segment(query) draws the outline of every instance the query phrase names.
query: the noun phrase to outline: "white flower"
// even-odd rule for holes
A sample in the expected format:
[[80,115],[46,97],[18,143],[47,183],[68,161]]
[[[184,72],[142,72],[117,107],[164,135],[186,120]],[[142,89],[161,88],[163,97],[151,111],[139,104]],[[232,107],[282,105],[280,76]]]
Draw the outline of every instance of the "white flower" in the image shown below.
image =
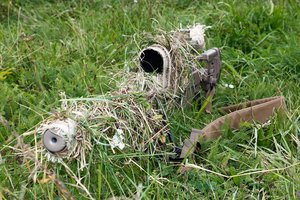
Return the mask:
[[125,145],[123,141],[124,141],[124,134],[122,129],[117,129],[117,130],[115,134],[112,139],[111,146],[112,150],[113,149],[117,147],[122,150],[123,149],[125,148]]
[[137,193],[136,191],[135,199],[142,199],[143,190],[143,186],[142,183],[139,183],[137,187]]
[[267,127],[271,125],[271,120],[268,120],[268,121],[262,124],[257,124],[257,128],[262,128]]
[[230,84],[226,84],[228,83],[224,84],[224,87],[232,89],[234,88],[234,85]]

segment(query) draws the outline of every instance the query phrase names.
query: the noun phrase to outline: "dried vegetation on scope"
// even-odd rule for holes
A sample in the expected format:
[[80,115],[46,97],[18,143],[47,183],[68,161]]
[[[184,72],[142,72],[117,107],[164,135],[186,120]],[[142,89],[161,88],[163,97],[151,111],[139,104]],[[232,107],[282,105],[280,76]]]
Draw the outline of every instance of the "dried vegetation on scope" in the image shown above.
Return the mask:
[[[173,0],[161,1],[144,0],[132,1],[53,1],[5,0],[0,2],[0,74],[10,68],[10,73],[5,75],[5,79],[0,80],[0,111],[2,118],[0,128],[0,199],[55,199],[59,198],[82,199],[143,198],[148,199],[160,198],[169,199],[234,199],[299,199],[300,184],[299,97],[299,54],[299,27],[300,5],[298,0],[284,1],[208,1]],[[138,110],[147,108],[147,101],[140,107],[130,100],[138,100],[140,95],[121,98],[117,105],[98,100],[109,98],[105,95],[117,90],[117,84],[127,77],[119,73],[136,70],[136,56],[146,46],[143,32],[149,32],[153,35],[161,30],[170,31],[193,24],[197,22],[211,26],[207,31],[207,48],[220,47],[222,51],[223,68],[221,81],[217,89],[212,115],[204,115],[196,107],[161,111],[167,113],[168,121],[176,143],[180,145],[182,140],[186,138],[192,127],[200,128],[220,115],[216,111],[218,107],[250,100],[277,95],[285,95],[290,113],[287,118],[278,116],[271,120],[270,125],[266,127],[244,124],[241,130],[233,132],[224,128],[222,138],[216,141],[203,143],[201,151],[194,158],[187,161],[196,165],[198,170],[194,170],[184,175],[178,174],[178,165],[164,162],[164,157],[171,152],[166,150],[159,153],[135,152],[130,150],[128,144],[121,150],[122,144],[115,141],[113,150],[109,144],[116,133],[122,133],[113,121],[129,117],[133,126],[125,127],[131,132],[144,130],[150,133],[147,128],[142,129],[137,120],[141,120],[142,116]],[[82,125],[91,137],[85,139],[89,150],[85,157],[85,165],[75,160],[64,159],[61,163],[51,163],[44,157],[39,143],[40,137],[35,126],[57,112],[61,104],[59,93],[64,91],[69,98],[68,105],[70,109],[78,108],[93,111],[92,107],[114,111],[105,120],[103,126],[112,126],[105,133],[111,136],[107,138],[103,132],[96,132],[99,121],[95,120],[88,124],[83,120]],[[92,101],[73,98],[90,96],[98,98],[94,106]],[[122,107],[126,106],[132,111],[114,110],[116,106]],[[151,115],[160,115],[161,110],[150,109]],[[135,144],[133,139],[124,130],[124,135]],[[179,64],[190,58],[184,54]],[[158,125],[158,121],[149,126],[153,129]],[[16,134],[27,132],[20,137]],[[134,127],[138,130],[132,130],[127,127]],[[228,88],[225,84],[235,86]],[[170,39],[162,39],[163,43]],[[120,76],[120,80],[113,79]],[[136,81],[142,85],[143,81]]]

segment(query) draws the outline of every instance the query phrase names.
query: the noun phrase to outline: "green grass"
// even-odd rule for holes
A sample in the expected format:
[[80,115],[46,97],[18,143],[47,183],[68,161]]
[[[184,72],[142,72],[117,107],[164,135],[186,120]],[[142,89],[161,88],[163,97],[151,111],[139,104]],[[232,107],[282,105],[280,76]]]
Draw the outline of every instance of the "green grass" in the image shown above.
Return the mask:
[[[138,44],[142,41],[143,37],[135,37],[145,32],[155,33],[156,29],[171,30],[198,22],[212,26],[207,32],[207,48],[216,46],[222,48],[223,69],[221,79],[214,102],[213,115],[199,114],[197,110],[174,111],[169,117],[172,130],[175,134],[178,144],[188,136],[188,131],[193,127],[200,128],[218,116],[217,107],[275,95],[285,95],[289,111],[288,117],[276,116],[269,127],[258,129],[257,140],[255,139],[254,126],[246,127],[234,132],[224,130],[223,136],[216,141],[203,143],[201,152],[191,162],[217,173],[210,173],[203,170],[193,170],[184,175],[178,174],[178,166],[166,163],[158,157],[150,157],[145,154],[134,153],[130,155],[119,154],[110,155],[104,147],[95,145],[88,158],[89,167],[81,172],[81,182],[95,199],[103,199],[113,197],[124,197],[135,198],[137,194],[146,199],[272,199],[299,199],[300,191],[300,80],[300,2],[296,0],[250,1],[223,1],[169,0],[165,1],[153,0],[138,0],[138,4],[130,0],[104,0],[76,1],[50,0],[46,1],[30,0],[0,1],[0,112],[17,132],[22,133],[32,128],[59,105],[59,93],[64,90],[68,96],[73,98],[105,93],[114,89],[115,82],[111,75],[121,70],[136,69],[135,59],[139,50]],[[12,131],[0,125],[0,199],[63,199],[61,192],[52,181],[35,183],[29,178],[31,165],[22,163],[22,158],[16,157],[12,149],[7,147],[14,145]],[[89,198],[86,192],[76,186],[76,182],[64,167],[58,164],[51,164],[51,168],[74,196],[79,199]],[[78,174],[76,162],[67,162],[70,169]],[[236,87],[232,89],[224,87],[225,82],[232,84]],[[132,157],[132,163],[126,163],[128,155]],[[42,180],[44,175],[39,173],[37,179]]]

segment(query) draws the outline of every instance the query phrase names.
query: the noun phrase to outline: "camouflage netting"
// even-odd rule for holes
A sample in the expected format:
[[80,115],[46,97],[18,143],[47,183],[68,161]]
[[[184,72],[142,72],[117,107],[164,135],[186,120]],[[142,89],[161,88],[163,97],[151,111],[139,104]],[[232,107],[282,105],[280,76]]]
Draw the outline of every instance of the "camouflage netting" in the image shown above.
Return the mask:
[[[91,149],[91,141],[99,145],[109,146],[112,152],[115,153],[115,148],[124,152],[130,152],[135,151],[146,152],[151,155],[167,148],[172,151],[172,144],[167,144],[166,142],[169,130],[168,126],[159,110],[153,108],[141,93],[134,93],[123,90],[108,95],[79,100],[64,100],[64,110],[55,114],[42,122],[38,129],[38,133],[42,135],[49,129],[56,128],[56,134],[64,138],[66,142],[66,148],[59,152],[54,153],[45,149],[41,150],[45,153],[47,159],[54,162],[60,162],[64,158],[70,159],[75,158],[81,162],[81,166],[85,166],[86,162],[85,156]],[[42,141],[39,146],[43,147]]]
[[116,149],[123,151],[138,151],[153,154],[167,148],[174,150],[172,143],[166,142],[169,131],[168,125],[165,119],[164,105],[182,105],[185,92],[190,82],[192,72],[196,68],[201,68],[198,63],[197,58],[204,48],[204,32],[205,26],[197,25],[190,29],[167,33],[154,37],[149,37],[148,42],[142,46],[146,49],[150,44],[163,49],[169,63],[164,63],[164,68],[162,73],[148,73],[141,69],[136,73],[126,73],[122,74],[122,80],[116,92],[109,93],[103,96],[81,99],[68,99],[63,98],[63,108],[42,122],[40,124],[36,130],[39,136],[43,140],[46,132],[50,130],[65,141],[65,146],[61,151],[53,152],[45,148],[45,142],[39,140],[36,146],[31,149],[40,155],[40,151],[49,161],[56,162],[61,162],[64,158],[69,159],[77,159],[82,167],[86,166],[86,154],[92,149],[92,144],[108,146],[114,154]]
[[152,103],[159,101],[161,106],[166,102],[173,105],[181,106],[187,103],[186,94],[189,86],[192,80],[192,75],[195,69],[199,69],[204,68],[199,61],[199,57],[203,52],[205,47],[204,32],[207,27],[203,25],[198,24],[188,29],[181,29],[177,31],[169,33],[163,32],[157,35],[145,34],[146,41],[141,45],[142,49],[138,57],[138,64],[143,66],[143,60],[145,57],[145,51],[149,50],[153,50],[158,52],[164,61],[162,70],[148,71],[139,66],[137,73],[127,75],[120,84],[121,87],[129,88],[134,91],[143,91]]

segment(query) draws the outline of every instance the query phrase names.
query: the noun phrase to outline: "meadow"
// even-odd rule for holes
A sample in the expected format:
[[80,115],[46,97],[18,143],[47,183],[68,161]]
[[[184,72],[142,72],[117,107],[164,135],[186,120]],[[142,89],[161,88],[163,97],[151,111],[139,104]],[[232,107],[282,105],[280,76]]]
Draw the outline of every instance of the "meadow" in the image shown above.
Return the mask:
[[[83,199],[234,199],[300,199],[300,97],[300,0],[245,0],[241,1],[227,0],[222,1],[214,0],[203,1],[191,0],[68,0],[0,0],[0,115],[0,199],[66,199],[70,198]],[[60,106],[60,92],[65,92],[68,97],[73,98],[104,94],[114,90],[116,82],[111,77],[121,71],[135,70],[137,66],[136,56],[140,50],[138,45],[144,38],[140,36],[146,32],[154,33],[160,30],[170,31],[196,23],[201,23],[211,27],[206,32],[206,48],[219,47],[222,52],[222,71],[221,78],[213,104],[213,115],[207,115],[194,108],[187,108],[169,113],[169,122],[177,144],[181,144],[184,139],[188,137],[191,128],[202,128],[206,124],[220,116],[217,109],[223,106],[266,97],[283,95],[286,99],[288,110],[287,115],[273,117],[269,126],[261,127],[257,125],[245,124],[240,130],[232,131],[225,128],[221,138],[203,143],[200,151],[191,162],[201,167],[182,174],[178,173],[179,164],[171,164],[146,154],[108,154],[104,148],[94,144],[88,158],[89,167],[80,172],[81,176],[76,181],[61,164],[51,164],[51,169],[59,177],[60,183],[53,181],[44,173],[39,173],[34,182],[31,175],[34,164],[23,160],[13,149],[17,142],[15,135],[31,130],[38,123]],[[69,168],[79,174],[76,163],[66,161]],[[67,197],[59,188],[59,183],[72,195]],[[123,161],[130,156],[135,164],[131,165]],[[232,84],[234,88],[225,87],[226,84]]]

